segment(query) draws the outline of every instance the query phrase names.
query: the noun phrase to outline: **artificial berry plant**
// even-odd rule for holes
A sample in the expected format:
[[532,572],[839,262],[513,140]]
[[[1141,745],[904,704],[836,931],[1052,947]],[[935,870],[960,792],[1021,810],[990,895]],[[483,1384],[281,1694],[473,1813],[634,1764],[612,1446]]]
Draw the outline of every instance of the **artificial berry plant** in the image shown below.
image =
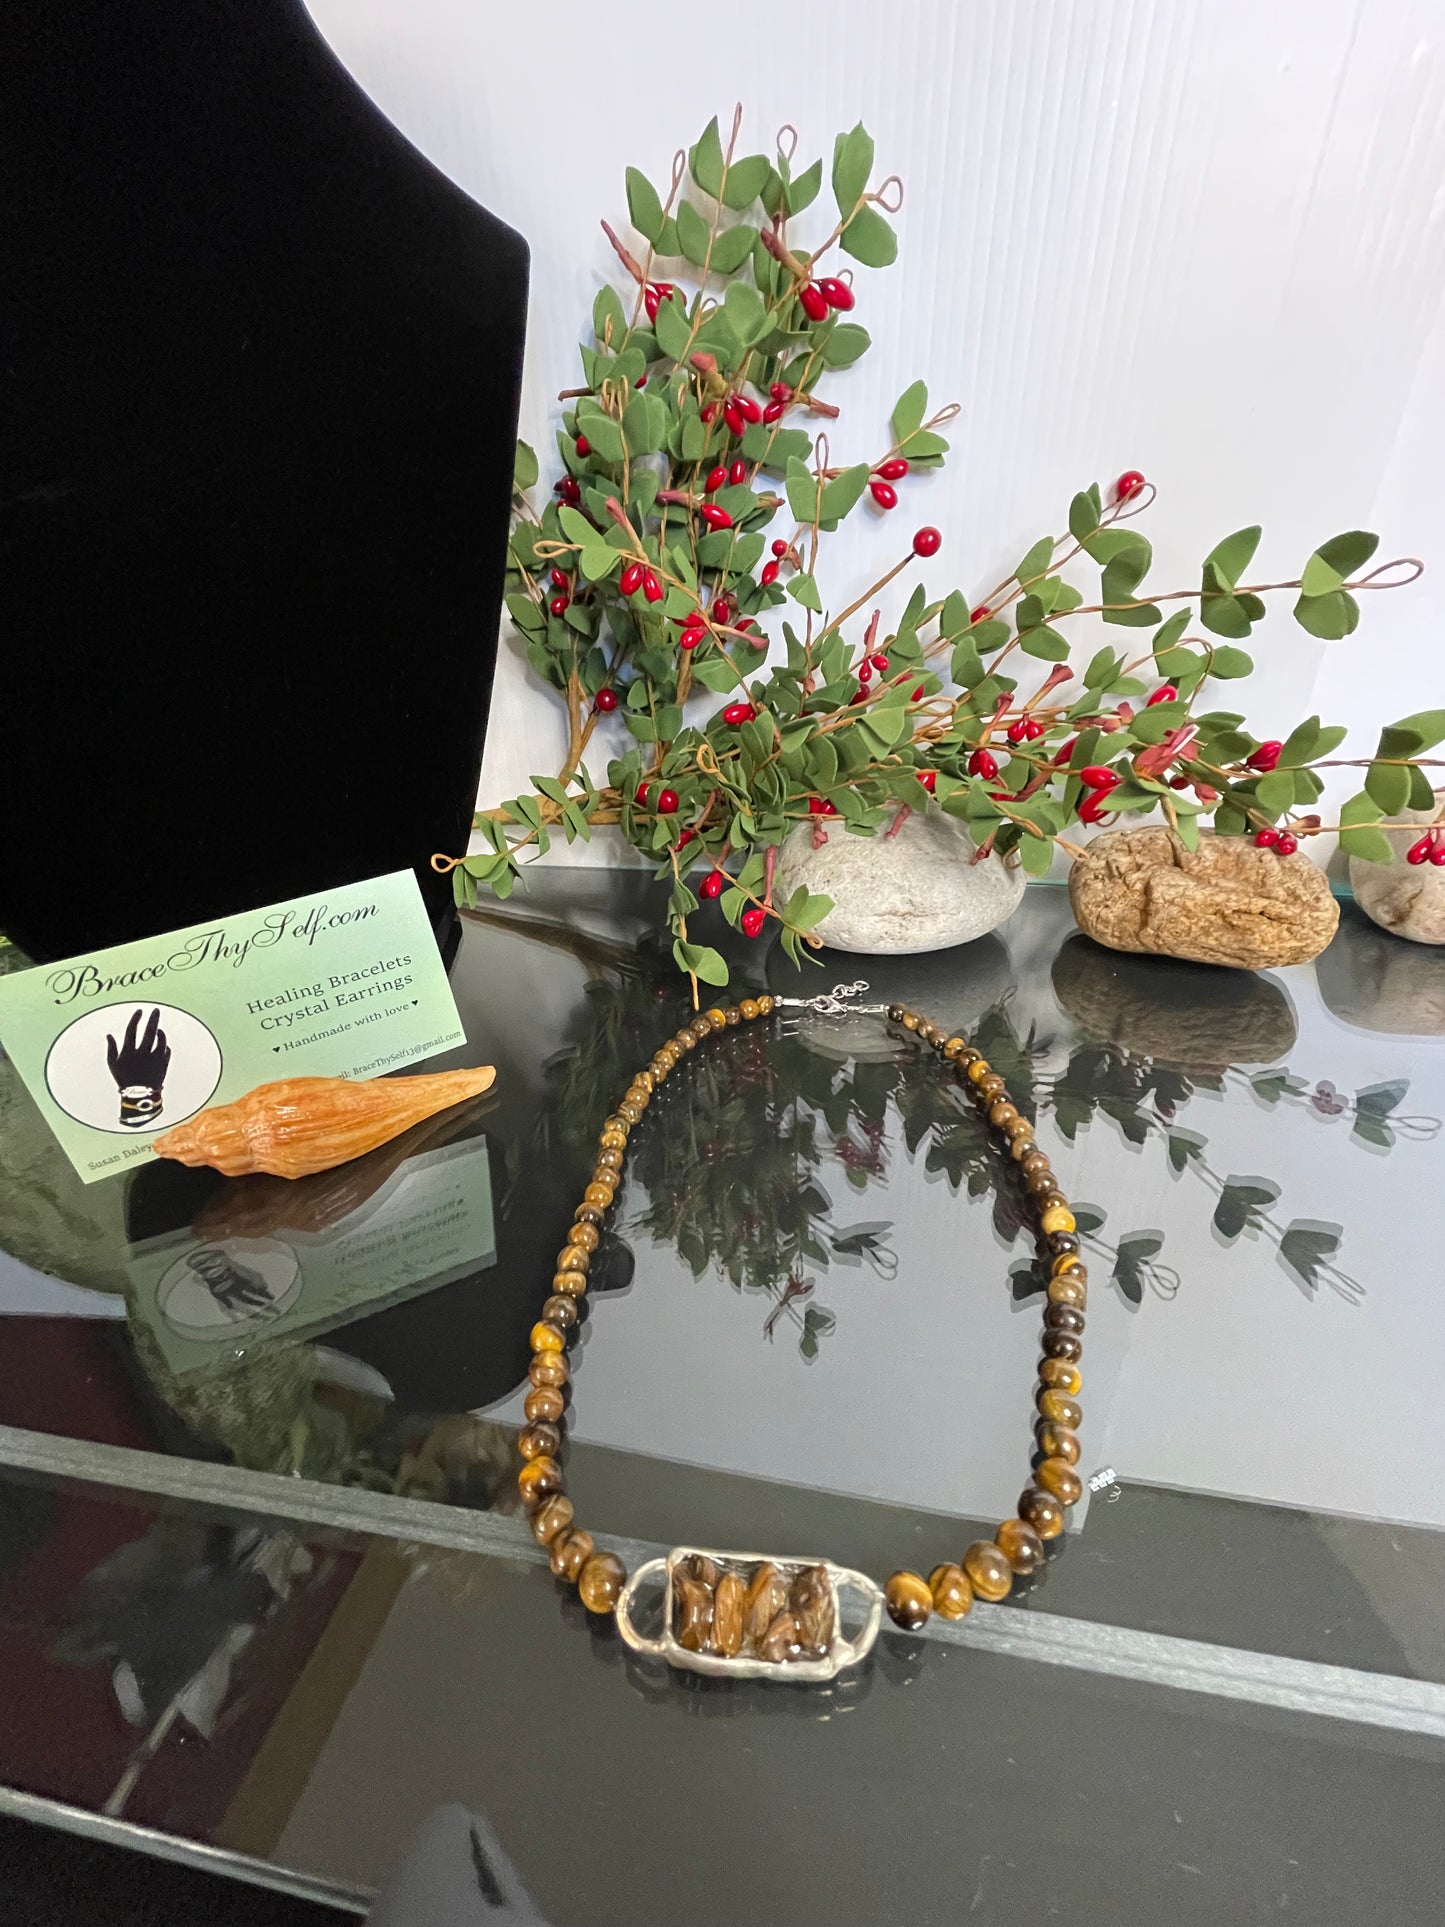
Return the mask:
[[[792,228],[822,188],[822,161],[796,170],[794,130],[783,129],[775,159],[736,153],[740,112],[724,145],[716,119],[675,163],[665,201],[636,169],[626,170],[633,245],[603,223],[629,285],[601,287],[558,442],[563,473],[540,511],[530,501],[538,460],[519,443],[507,605],[533,667],[566,703],[570,737],[560,773],[475,820],[489,847],[475,856],[433,858],[468,905],[482,886],[509,895],[525,852],[612,823],[659,865],[679,968],[712,984],[728,980],[725,960],[697,936],[703,902],[754,938],[772,921],[797,960],[831,903],[800,888],[784,903],[772,893],[776,848],[794,826],[885,836],[911,808],[938,807],[968,824],[978,851],[1044,876],[1071,826],[1158,813],[1190,848],[1203,823],[1291,857],[1302,839],[1336,828],[1348,853],[1389,861],[1381,820],[1406,808],[1437,809],[1422,754],[1445,738],[1445,708],[1390,724],[1336,826],[1310,811],[1345,730],[1308,717],[1283,740],[1259,741],[1233,709],[1197,707],[1206,686],[1247,677],[1254,664],[1240,644],[1264,616],[1266,593],[1295,591],[1294,618],[1316,638],[1343,638],[1357,626],[1359,593],[1413,581],[1422,566],[1410,558],[1369,569],[1378,538],[1353,530],[1322,543],[1294,581],[1246,584],[1260,528],[1230,533],[1205,558],[1197,590],[1145,591],[1152,546],[1130,524],[1156,493],[1138,470],[1074,495],[1064,535],[1044,534],[985,595],[914,589],[898,625],[883,635],[874,597],[916,560],[936,556],[943,538],[927,525],[900,542],[900,558],[864,594],[834,613],[818,576],[820,541],[857,511],[891,515],[945,457],[952,406],[931,414],[921,380],[900,395],[885,445],[866,461],[835,463],[826,428],[841,412],[818,388],[869,348],[848,267],[823,272],[834,248],[870,269],[895,260],[896,176],[873,187],[874,144],[860,124],[835,140],[830,174],[837,219],[817,246],[804,247]],[[1060,624],[1084,616],[1151,633],[1142,649],[1096,648],[1080,663]],[[601,716],[617,712],[633,740],[596,783],[583,760]],[[1408,856],[1445,861],[1445,831],[1427,830]],[[1063,572],[1091,562],[1102,572],[1093,599]]]

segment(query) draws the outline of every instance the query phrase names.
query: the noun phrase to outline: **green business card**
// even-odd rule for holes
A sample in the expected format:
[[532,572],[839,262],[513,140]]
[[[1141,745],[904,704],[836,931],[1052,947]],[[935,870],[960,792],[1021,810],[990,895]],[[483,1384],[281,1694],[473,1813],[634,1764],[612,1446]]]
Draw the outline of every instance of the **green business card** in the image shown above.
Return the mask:
[[209,1106],[230,1102],[263,1083],[301,1076],[373,1077],[462,1044],[465,1037],[414,873],[402,872],[0,977],[0,1042],[83,1181],[92,1182],[153,1158],[152,1139]]

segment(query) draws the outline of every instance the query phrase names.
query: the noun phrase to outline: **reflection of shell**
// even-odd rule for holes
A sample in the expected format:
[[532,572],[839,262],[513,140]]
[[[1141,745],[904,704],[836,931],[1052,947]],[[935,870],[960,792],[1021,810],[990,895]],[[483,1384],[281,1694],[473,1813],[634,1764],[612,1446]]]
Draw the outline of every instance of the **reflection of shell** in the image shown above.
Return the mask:
[[234,1103],[209,1109],[152,1141],[155,1152],[191,1166],[208,1165],[231,1177],[258,1172],[294,1179],[341,1165],[389,1141],[416,1123],[488,1090],[496,1075],[493,1066],[435,1074],[356,1081],[338,1078],[299,1078],[262,1085]]

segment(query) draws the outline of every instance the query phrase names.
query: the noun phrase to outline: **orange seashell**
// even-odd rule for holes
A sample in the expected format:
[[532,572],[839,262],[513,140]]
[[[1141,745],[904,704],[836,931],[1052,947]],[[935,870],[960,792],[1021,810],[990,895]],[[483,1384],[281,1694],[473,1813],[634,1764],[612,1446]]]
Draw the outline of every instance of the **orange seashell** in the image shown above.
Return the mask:
[[261,1172],[291,1180],[327,1170],[361,1156],[423,1120],[487,1090],[495,1080],[495,1068],[486,1065],[477,1069],[356,1081],[341,1078],[301,1077],[262,1085],[231,1104],[210,1108],[152,1141],[159,1155],[193,1166],[210,1166],[231,1177]]

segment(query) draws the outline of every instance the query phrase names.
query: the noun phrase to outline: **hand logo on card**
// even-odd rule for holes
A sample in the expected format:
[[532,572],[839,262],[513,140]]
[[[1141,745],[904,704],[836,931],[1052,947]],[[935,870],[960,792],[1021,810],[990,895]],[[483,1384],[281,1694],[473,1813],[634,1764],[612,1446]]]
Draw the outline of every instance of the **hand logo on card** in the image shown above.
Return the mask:
[[172,1055],[164,1032],[160,1027],[160,1009],[153,1008],[143,1036],[137,1037],[143,1010],[134,1010],[126,1026],[122,1043],[118,1048],[114,1036],[107,1032],[107,1064],[119,1092],[120,1124],[130,1128],[152,1126],[162,1115],[162,1089]]

